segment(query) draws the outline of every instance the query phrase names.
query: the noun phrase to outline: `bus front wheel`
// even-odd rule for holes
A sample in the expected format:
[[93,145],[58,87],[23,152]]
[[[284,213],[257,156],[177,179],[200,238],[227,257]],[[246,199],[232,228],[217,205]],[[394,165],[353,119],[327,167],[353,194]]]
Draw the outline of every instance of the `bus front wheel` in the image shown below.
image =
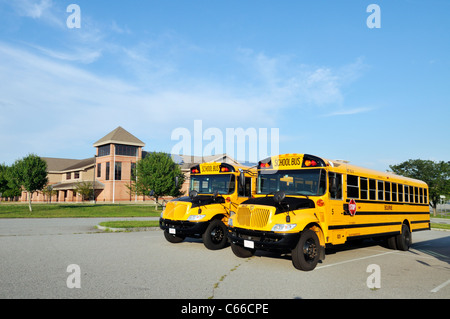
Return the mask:
[[295,268],[301,270],[306,271],[310,271],[314,270],[317,265],[319,261],[320,255],[320,243],[319,239],[317,235],[313,230],[307,230],[302,232],[301,236],[297,245],[292,251],[292,261]]
[[227,245],[228,241],[227,234],[227,228],[224,223],[220,220],[217,219],[212,221],[208,226],[202,237],[205,247],[211,250],[218,250],[223,248]]
[[166,230],[164,232],[164,236],[168,242],[173,243],[178,243],[182,242],[185,238],[185,236],[178,236],[171,234]]
[[248,258],[253,256],[255,252],[255,250],[253,249],[248,249],[244,247],[231,243],[231,248],[233,252],[237,257],[242,258]]

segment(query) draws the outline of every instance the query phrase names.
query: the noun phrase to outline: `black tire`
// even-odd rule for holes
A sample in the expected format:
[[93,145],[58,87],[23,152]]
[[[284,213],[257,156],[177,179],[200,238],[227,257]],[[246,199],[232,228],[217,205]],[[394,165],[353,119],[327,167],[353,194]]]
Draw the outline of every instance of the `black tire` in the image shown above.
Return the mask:
[[253,256],[255,252],[255,249],[249,249],[232,243],[231,246],[231,248],[233,252],[237,257],[242,258],[248,258]]
[[212,250],[216,250],[223,249],[227,245],[228,241],[227,234],[228,230],[224,223],[220,220],[216,219],[211,221],[202,236],[203,242],[206,248]]
[[397,249],[403,251],[408,251],[410,247],[412,242],[412,238],[411,233],[408,226],[405,224],[403,224],[401,234],[397,235],[396,238]]
[[179,236],[171,234],[166,230],[164,232],[164,236],[168,242],[173,243],[178,243],[182,242],[185,238],[185,236]]
[[393,250],[397,250],[397,247],[396,236],[391,236],[386,239],[386,241],[388,248]]
[[301,235],[299,241],[297,245],[292,251],[292,261],[295,268],[304,271],[310,271],[314,270],[318,263],[320,259],[320,243],[319,239],[317,235],[314,231],[310,230],[305,230]]

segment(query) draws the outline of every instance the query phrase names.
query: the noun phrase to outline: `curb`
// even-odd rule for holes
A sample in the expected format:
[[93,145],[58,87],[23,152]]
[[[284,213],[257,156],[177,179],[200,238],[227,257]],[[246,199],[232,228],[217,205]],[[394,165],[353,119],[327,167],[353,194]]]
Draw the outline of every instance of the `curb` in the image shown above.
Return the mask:
[[122,228],[118,228],[108,227],[97,225],[96,228],[103,231],[108,232],[134,232],[149,231],[153,231],[161,229],[158,227],[142,227]]
[[435,228],[431,228],[431,230],[438,231],[450,232],[450,229],[443,229]]

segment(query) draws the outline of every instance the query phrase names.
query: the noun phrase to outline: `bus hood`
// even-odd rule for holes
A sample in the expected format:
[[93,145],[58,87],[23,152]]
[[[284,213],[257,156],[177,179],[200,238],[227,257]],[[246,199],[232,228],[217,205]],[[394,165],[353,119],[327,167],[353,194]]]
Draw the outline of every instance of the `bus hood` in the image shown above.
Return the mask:
[[162,216],[164,219],[179,220],[186,220],[192,213],[191,209],[197,208],[208,205],[217,204],[221,204],[225,203],[225,199],[223,197],[219,196],[215,198],[211,195],[201,195],[193,199],[189,197],[182,197],[172,200],[168,202]]

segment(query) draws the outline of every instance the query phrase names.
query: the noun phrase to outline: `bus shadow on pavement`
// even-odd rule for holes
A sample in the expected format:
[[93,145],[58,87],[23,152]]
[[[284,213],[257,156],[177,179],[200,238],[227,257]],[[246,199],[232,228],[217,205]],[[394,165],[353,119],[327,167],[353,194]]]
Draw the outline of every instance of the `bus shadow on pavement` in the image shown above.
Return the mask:
[[[435,258],[448,264],[450,264],[450,236],[435,239],[422,241],[418,243],[413,243],[409,252],[418,256],[420,256],[419,252]],[[423,261],[417,260],[420,263],[425,265],[430,266],[430,265]]]

